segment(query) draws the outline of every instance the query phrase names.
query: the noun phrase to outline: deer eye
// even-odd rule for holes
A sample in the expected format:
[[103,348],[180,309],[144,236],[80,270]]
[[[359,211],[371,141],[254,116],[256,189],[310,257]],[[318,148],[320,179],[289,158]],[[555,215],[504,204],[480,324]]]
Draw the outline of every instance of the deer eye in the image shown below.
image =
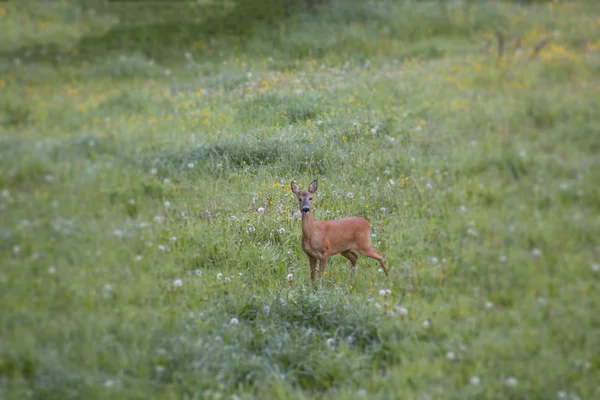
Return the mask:
[[311,201],[314,199],[311,197],[308,199]]

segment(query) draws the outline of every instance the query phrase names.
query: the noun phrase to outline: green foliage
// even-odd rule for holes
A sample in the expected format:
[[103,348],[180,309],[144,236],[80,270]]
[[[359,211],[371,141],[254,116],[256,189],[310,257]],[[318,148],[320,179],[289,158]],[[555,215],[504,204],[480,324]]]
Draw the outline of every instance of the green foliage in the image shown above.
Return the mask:
[[[597,398],[600,347],[599,291],[600,121],[596,108],[599,71],[597,4],[590,2],[309,1],[171,2],[157,12],[155,3],[132,11],[131,2],[91,2],[12,2],[0,4],[0,25],[3,29],[0,122],[0,398],[444,398]],[[372,223],[372,240],[392,268],[386,278],[375,261],[360,256],[358,273],[352,275],[348,261],[340,256],[329,258],[325,276],[313,284],[300,242],[301,226],[290,181],[305,186],[318,177],[320,185],[315,200],[317,219],[329,220],[358,214]]]

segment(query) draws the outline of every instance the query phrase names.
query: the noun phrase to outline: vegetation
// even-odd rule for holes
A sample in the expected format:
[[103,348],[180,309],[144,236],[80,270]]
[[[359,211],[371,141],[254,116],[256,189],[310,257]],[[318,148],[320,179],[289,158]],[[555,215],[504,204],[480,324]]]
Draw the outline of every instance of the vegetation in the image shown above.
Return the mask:
[[[600,66],[600,6],[594,2],[454,2],[373,0],[284,2],[274,15],[253,14],[235,3],[172,2],[160,9],[116,2],[8,2],[0,4],[0,138],[0,398],[205,398],[545,398],[591,399],[600,396],[600,186],[600,116],[598,109]],[[375,261],[361,256],[358,273],[351,277],[349,262],[341,256],[330,258],[324,278],[311,284],[290,180],[305,186],[317,177],[320,185],[315,201],[318,220],[361,214],[373,224],[373,242],[386,258],[391,274],[386,278]]]

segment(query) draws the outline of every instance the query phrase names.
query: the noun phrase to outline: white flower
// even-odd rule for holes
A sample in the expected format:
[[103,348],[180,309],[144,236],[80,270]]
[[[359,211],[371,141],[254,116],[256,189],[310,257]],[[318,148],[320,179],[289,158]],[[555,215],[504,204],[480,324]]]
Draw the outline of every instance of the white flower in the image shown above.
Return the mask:
[[464,213],[464,212],[468,211],[467,210],[466,206],[462,205],[460,207],[460,211]]
[[374,134],[378,133],[377,132],[377,127],[375,127],[371,129],[371,133]]
[[203,272],[202,271],[201,269],[196,269],[195,271],[195,275],[197,276],[201,276]]
[[424,320],[422,324],[422,325],[424,328],[428,328],[430,327],[430,323],[429,320]]
[[516,378],[514,377],[510,377],[506,379],[506,384],[511,387],[515,387],[516,386],[518,382]]
[[175,279],[173,283],[175,287],[181,287],[183,284],[182,280],[180,279]]
[[387,210],[387,208],[386,207],[382,207],[381,206],[380,211],[385,213]]
[[250,79],[251,79],[253,75],[252,72],[248,72],[247,74],[247,78]]
[[381,296],[385,296],[385,290],[383,289],[382,288],[379,292],[379,293]]
[[44,176],[46,177],[45,178],[46,182],[53,182],[54,180],[54,179],[53,175],[49,174],[48,174]]
[[279,227],[279,233],[281,234],[285,232],[285,228],[281,227],[280,229]]
[[449,350],[446,354],[446,358],[451,361],[454,360],[455,360],[456,356],[454,352],[450,351]]
[[353,121],[353,127],[357,127],[358,125],[359,124],[355,121],[354,123]]
[[249,224],[247,231],[250,232],[254,232],[256,230],[254,226],[250,225]]
[[152,168],[150,172],[152,176],[153,174],[154,176],[158,174],[158,169],[156,168]]
[[112,379],[108,379],[104,382],[104,386],[108,388],[110,388],[114,387],[115,383],[116,382]]
[[159,223],[163,223],[165,221],[165,217],[161,215],[158,215],[154,217],[154,221]]
[[130,205],[134,205],[135,204],[135,200],[134,198],[130,198],[128,201],[128,202]]
[[431,263],[435,265],[437,264],[439,260],[438,259],[437,257],[432,257],[431,259]]
[[505,262],[507,261],[507,257],[504,255],[500,255],[499,257],[499,261],[501,262]]
[[56,267],[54,266],[49,266],[48,269],[48,273],[53,275],[54,274],[56,273]]
[[166,69],[164,72],[165,75],[168,76],[171,74],[171,70],[170,69]]
[[347,193],[346,197],[347,197],[351,199],[353,198],[353,194],[350,192],[348,193]]
[[470,379],[470,383],[473,385],[479,385],[480,383],[480,378],[477,376],[472,376]]
[[593,272],[598,272],[600,269],[600,268],[599,264],[595,263],[590,266],[592,267],[590,267]]
[[427,189],[430,190],[434,187],[432,185],[431,183],[427,183],[426,186]]
[[231,281],[231,277],[227,276],[226,278],[225,276],[225,282],[230,282]]
[[230,320],[230,324],[233,325],[237,325],[239,322],[240,321],[236,318],[234,317]]
[[195,165],[193,164],[195,163],[191,163],[191,162],[187,164],[187,166],[189,169],[193,169]]
[[390,172],[387,168],[384,172],[384,175],[389,175],[390,173]]
[[415,163],[416,161],[416,160],[414,157],[410,159],[411,164],[412,163]]
[[293,279],[293,274],[291,273],[287,275],[287,279],[288,281],[292,281]]
[[401,306],[396,306],[395,309],[400,315],[406,315],[408,314],[408,310],[405,307]]
[[240,272],[238,274],[239,279],[240,278],[244,275]]
[[107,283],[104,287],[104,291],[108,293],[112,292],[113,288],[111,284]]
[[170,240],[172,241],[170,242],[176,242],[177,238],[174,236],[172,236]]
[[494,306],[492,302],[488,301],[487,300],[484,304],[484,308],[487,310],[491,310]]
[[332,347],[335,343],[335,339],[333,338],[328,338],[326,342],[328,346]]
[[263,311],[266,313],[264,314],[269,314],[270,312],[270,307],[267,305],[266,304],[263,308]]
[[164,251],[166,250],[166,246],[162,245],[159,245],[157,246],[160,251]]
[[12,249],[13,253],[18,254],[20,253],[21,249],[21,247],[17,245],[14,245]]
[[318,122],[317,120],[317,125],[320,126],[322,126],[323,122],[324,121],[319,120]]
[[165,207],[168,208],[172,205],[171,204],[170,201],[165,201],[164,204]]
[[540,257],[542,255],[542,251],[540,249],[536,248],[535,248],[531,250],[531,254],[536,257]]
[[477,232],[472,228],[468,228],[467,231],[467,233],[469,236],[476,237],[478,236]]
[[171,182],[169,178],[165,178],[163,181],[164,184],[169,184]]
[[526,158],[527,154],[526,150],[522,149],[519,152],[519,157],[522,158]]
[[264,213],[265,211],[266,210],[262,207],[259,207],[257,211],[261,213]]
[[221,280],[223,278],[223,274],[222,273],[218,273],[217,275],[217,279]]
[[559,391],[557,394],[558,398],[561,399],[566,399],[567,397],[567,392],[565,391]]
[[155,368],[155,370],[157,374],[160,374],[164,373],[165,369],[165,367],[161,365],[157,365]]
[[357,395],[360,397],[366,397],[367,395],[367,391],[364,389],[360,389],[357,391]]

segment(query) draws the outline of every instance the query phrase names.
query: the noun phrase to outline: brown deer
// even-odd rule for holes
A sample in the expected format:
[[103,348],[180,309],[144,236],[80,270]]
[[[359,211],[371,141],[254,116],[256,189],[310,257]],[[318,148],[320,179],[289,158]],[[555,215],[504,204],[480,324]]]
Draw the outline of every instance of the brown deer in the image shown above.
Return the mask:
[[313,194],[317,191],[318,183],[316,179],[310,185],[308,191],[301,191],[298,185],[292,181],[291,188],[298,198],[299,202],[299,209],[302,214],[302,247],[309,259],[312,280],[315,280],[318,272],[317,262],[319,262],[321,275],[324,273],[328,257],[338,254],[342,255],[352,263],[352,274],[357,270],[356,266],[358,257],[357,253],[378,260],[387,276],[388,274],[385,261],[381,253],[372,246],[370,237],[371,225],[365,218],[352,216],[330,221],[316,221],[312,207]]

